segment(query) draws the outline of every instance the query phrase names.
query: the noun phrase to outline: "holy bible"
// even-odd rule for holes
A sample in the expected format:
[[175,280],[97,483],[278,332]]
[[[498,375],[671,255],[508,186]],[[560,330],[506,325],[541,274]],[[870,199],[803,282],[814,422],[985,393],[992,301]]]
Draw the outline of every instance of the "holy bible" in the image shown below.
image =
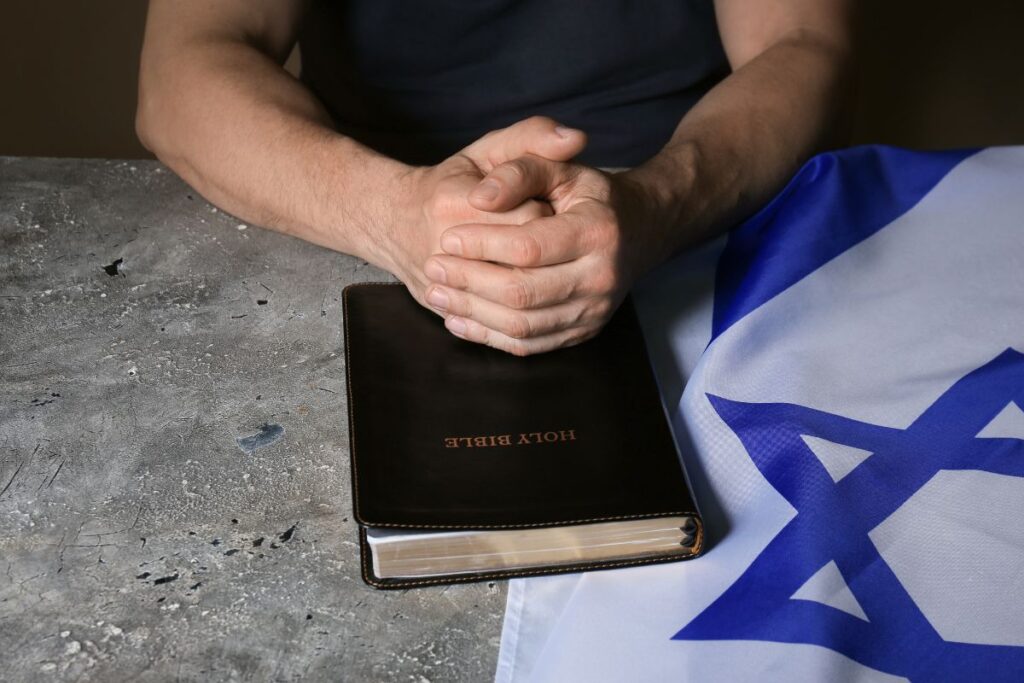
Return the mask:
[[354,516],[358,523],[364,581],[379,588],[399,588],[630,566],[689,559],[702,552],[703,528],[671,434],[632,303],[628,298],[599,335],[577,346],[521,358],[449,334],[440,317],[422,308],[400,284],[369,283],[347,286],[344,291],[345,353]]

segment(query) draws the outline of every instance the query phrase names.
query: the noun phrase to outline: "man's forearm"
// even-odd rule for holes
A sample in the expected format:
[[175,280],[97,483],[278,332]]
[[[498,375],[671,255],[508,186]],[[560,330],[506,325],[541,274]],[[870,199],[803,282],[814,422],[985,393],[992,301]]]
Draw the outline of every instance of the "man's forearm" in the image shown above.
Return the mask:
[[844,141],[850,107],[850,57],[845,49],[812,36],[798,35],[776,44],[741,67],[710,92],[682,119],[669,144],[650,161],[626,173],[622,178],[644,198],[644,213],[655,262],[678,250],[716,236],[756,210],[775,194],[810,155]]
[[158,45],[143,56],[137,126],[141,139],[157,156],[212,202],[243,219],[379,263],[372,251],[386,230],[392,192],[380,191],[405,173],[406,166],[378,154],[333,130],[327,113],[311,93],[270,58],[242,40],[212,39],[189,46],[187,50],[164,50]]

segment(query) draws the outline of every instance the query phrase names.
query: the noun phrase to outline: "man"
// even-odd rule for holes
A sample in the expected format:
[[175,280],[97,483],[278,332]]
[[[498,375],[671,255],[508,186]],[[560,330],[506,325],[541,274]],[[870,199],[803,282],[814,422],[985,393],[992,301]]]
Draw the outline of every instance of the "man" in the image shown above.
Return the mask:
[[[210,200],[242,218],[362,258],[399,276],[420,303],[441,314],[452,334],[519,355],[543,352],[589,339],[600,330],[638,277],[676,251],[716,235],[764,203],[810,154],[841,141],[849,106],[851,3],[847,0],[592,0],[466,0],[462,2],[399,2],[395,0],[151,0],[141,64],[137,130],[148,148]],[[303,52],[303,81],[292,78],[281,66],[297,41]],[[633,167],[615,175],[595,167]]]

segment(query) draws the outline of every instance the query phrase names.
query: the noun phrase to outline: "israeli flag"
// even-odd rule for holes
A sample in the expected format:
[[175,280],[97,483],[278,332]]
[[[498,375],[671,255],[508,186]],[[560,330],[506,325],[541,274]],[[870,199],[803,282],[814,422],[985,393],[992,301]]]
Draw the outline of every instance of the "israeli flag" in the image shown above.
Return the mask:
[[638,286],[635,296],[674,432],[708,527],[710,546],[705,556],[689,562],[516,581],[510,585],[497,681],[1024,681],[1024,147],[921,154],[885,147],[863,147],[813,158],[772,202],[721,242],[668,263]]

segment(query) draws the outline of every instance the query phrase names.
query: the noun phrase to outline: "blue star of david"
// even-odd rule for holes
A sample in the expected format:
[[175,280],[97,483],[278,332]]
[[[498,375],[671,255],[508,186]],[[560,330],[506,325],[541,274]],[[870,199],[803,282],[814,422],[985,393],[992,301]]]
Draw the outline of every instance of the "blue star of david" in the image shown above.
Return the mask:
[[[1024,478],[1024,441],[1013,439],[981,439],[975,437],[1011,400],[1024,407],[1024,354],[1010,349],[958,381],[905,430],[882,427],[795,405],[744,403],[708,395],[715,410],[738,437],[763,476],[798,512],[729,589],[673,637],[680,640],[750,640],[819,645],[874,669],[918,681],[1024,681],[1024,647],[973,644],[944,641],[912,599],[870,540],[867,533],[883,522],[940,470],[977,470]],[[812,601],[789,599],[816,571],[833,559],[869,620],[865,621],[842,610]],[[814,436],[874,453],[836,483],[800,436]]]

